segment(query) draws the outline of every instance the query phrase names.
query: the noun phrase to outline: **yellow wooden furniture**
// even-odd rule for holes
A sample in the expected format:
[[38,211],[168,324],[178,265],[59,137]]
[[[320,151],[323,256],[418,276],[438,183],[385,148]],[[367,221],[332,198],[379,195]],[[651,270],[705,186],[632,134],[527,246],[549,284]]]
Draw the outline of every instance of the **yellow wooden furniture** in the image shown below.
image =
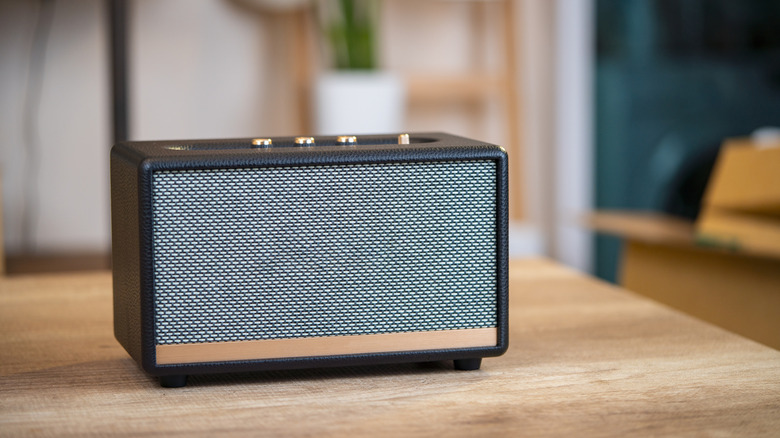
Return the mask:
[[597,231],[618,236],[624,239],[619,281],[623,287],[777,349],[780,349],[780,257],[769,256],[766,252],[752,250],[746,247],[737,249],[711,245],[697,238],[693,223],[661,215],[637,212],[603,211],[592,214],[589,219],[590,226]]

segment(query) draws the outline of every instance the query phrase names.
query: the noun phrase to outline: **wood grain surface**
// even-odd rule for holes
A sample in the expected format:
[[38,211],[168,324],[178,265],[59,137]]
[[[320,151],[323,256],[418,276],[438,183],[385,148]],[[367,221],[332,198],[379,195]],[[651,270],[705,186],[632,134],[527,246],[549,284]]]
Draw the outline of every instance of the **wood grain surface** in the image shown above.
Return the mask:
[[470,436],[777,436],[780,432],[780,353],[647,300],[542,260],[513,261],[510,270],[510,349],[503,357],[486,359],[480,372],[454,372],[451,362],[197,376],[183,389],[163,389],[155,380],[143,374],[113,338],[111,324],[111,282],[109,273],[54,275],[0,279],[0,436],[63,436],[156,435],[177,436]]

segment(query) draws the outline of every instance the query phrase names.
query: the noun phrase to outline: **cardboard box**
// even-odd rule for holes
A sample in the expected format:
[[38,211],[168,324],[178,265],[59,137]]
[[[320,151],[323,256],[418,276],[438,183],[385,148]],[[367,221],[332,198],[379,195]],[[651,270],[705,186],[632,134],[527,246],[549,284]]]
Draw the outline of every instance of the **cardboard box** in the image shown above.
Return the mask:
[[707,188],[702,211],[696,224],[696,238],[702,244],[719,246],[745,252],[774,257],[780,257],[780,144],[760,146],[747,140],[730,140],[724,144]]
[[752,214],[773,216],[780,220],[780,144],[758,144],[746,139],[726,140],[719,155],[703,200],[703,205],[721,210],[728,210]]

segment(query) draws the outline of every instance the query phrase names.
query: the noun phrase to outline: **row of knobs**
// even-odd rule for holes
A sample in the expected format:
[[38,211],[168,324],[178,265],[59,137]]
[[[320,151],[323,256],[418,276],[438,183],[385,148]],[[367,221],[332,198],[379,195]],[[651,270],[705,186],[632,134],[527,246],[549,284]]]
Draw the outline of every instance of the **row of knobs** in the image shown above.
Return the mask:
[[[336,140],[336,145],[357,145],[357,136],[338,136]],[[315,137],[295,137],[294,143],[298,146],[315,146]],[[252,145],[258,147],[268,147],[272,145],[272,139],[268,138],[257,138],[252,140]],[[398,136],[398,144],[410,144],[409,134],[402,134]]]

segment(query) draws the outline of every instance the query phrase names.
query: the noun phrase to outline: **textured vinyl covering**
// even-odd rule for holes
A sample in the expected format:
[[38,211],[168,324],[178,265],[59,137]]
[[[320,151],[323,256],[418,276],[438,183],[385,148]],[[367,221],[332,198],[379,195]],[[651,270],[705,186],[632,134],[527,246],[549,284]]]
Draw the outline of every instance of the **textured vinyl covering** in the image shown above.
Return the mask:
[[493,327],[497,326],[496,207],[496,162],[491,160],[312,166],[201,170],[158,171],[153,174],[153,249],[156,344],[169,344],[351,335]]

